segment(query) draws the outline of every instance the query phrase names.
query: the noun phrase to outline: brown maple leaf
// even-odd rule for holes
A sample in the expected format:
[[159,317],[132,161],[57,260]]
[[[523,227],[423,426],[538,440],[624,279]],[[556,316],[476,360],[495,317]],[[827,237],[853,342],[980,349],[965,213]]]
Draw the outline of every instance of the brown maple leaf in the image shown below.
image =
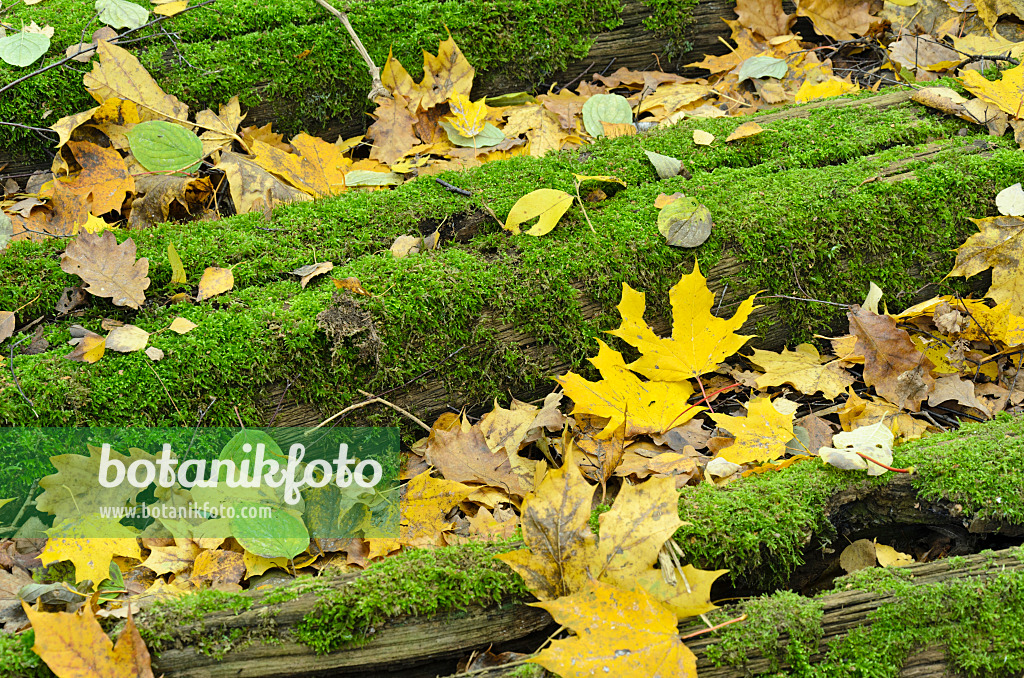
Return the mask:
[[930,391],[934,388],[935,380],[931,373],[935,364],[916,348],[907,332],[897,328],[895,319],[886,315],[879,315],[859,306],[848,313],[851,334],[857,337],[855,352],[865,357],[864,381],[892,404],[913,411],[919,411],[921,402],[927,398]]
[[112,231],[106,231],[101,235],[84,233],[70,243],[61,260],[61,268],[64,272],[81,277],[88,292],[98,297],[109,297],[115,305],[137,308],[146,301],[144,291],[151,285],[148,275],[148,258],[136,259],[136,245],[130,237],[119,245]]
[[411,148],[420,142],[414,130],[417,119],[410,109],[408,100],[396,92],[391,100],[383,99],[373,114],[376,119],[367,131],[366,137],[374,141],[369,157],[391,165],[398,161]]

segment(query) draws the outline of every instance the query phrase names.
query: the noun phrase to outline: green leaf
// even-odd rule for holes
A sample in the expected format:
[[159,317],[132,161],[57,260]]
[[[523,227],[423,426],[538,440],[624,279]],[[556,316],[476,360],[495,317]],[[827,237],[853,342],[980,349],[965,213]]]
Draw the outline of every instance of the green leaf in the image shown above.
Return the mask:
[[364,170],[354,170],[349,172],[345,176],[345,183],[346,187],[373,186],[398,185],[404,182],[400,174],[389,172],[380,172]]
[[50,39],[45,34],[21,31],[0,39],[0,59],[10,65],[18,67],[25,67],[36,61],[49,49]]
[[505,140],[505,134],[491,123],[486,123],[482,131],[473,137],[467,137],[460,134],[451,123],[440,119],[439,123],[446,131],[449,141],[458,146],[476,148],[487,148],[498,144]]
[[745,60],[740,67],[738,73],[740,83],[749,78],[757,78],[770,77],[780,79],[784,77],[788,70],[788,66],[785,60],[772,57],[760,56],[754,56]]
[[692,248],[701,245],[709,237],[713,224],[711,213],[706,207],[700,204],[694,198],[679,198],[662,209],[658,217],[658,228],[660,233],[665,236],[669,244],[674,246]]
[[193,172],[198,169],[203,155],[202,141],[193,133],[178,125],[163,121],[148,121],[135,125],[127,134],[132,153],[142,166],[150,172]]
[[527,231],[527,235],[540,236],[551,231],[572,204],[574,197],[566,192],[554,189],[538,189],[520,198],[512,208],[505,223],[504,228],[515,234],[520,234],[519,225],[534,218],[540,217],[538,222]]
[[149,11],[139,5],[123,0],[96,0],[95,8],[98,13],[100,21],[114,28],[123,28],[136,29],[148,22]]
[[242,508],[255,509],[258,516],[259,506],[252,504],[236,505],[236,517],[231,519],[231,528],[232,534],[243,548],[253,554],[267,558],[275,558],[279,557],[292,558],[305,550],[309,545],[309,534],[300,516],[295,511],[274,507],[271,517],[241,518]]
[[585,129],[590,136],[596,138],[604,135],[602,122],[617,124],[633,123],[632,109],[627,99],[621,95],[613,94],[599,94],[591,97],[583,104],[582,113]]
[[489,106],[495,107],[510,106],[515,106],[538,103],[538,100],[532,95],[526,92],[516,92],[490,97],[485,97],[485,103]]
[[187,284],[187,279],[181,259],[172,243],[168,243],[168,256],[172,269],[171,284]]
[[668,156],[645,150],[645,153],[657,172],[660,179],[665,180],[676,176],[680,173],[682,165],[681,160]]

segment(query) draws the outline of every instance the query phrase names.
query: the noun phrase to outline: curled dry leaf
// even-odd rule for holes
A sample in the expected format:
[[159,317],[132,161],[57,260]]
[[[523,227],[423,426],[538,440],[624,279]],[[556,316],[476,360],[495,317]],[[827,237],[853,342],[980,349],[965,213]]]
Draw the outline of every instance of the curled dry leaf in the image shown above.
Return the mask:
[[303,290],[312,278],[326,273],[332,270],[335,265],[331,262],[319,262],[297,268],[289,273],[300,276],[300,283]]
[[363,296],[371,296],[373,295],[364,288],[363,288],[358,278],[354,277],[350,277],[346,278],[333,280],[334,285],[339,289],[344,289],[356,294]]
[[162,350],[156,347],[149,346],[145,351],[146,356],[155,362],[163,359],[165,354]]
[[420,247],[423,243],[423,238],[409,235],[402,235],[395,240],[390,249],[391,252],[395,258],[403,258],[411,254],[415,254],[420,251]]
[[85,282],[85,290],[95,296],[110,298],[115,305],[139,308],[145,301],[144,290],[149,287],[148,268],[148,258],[135,259],[136,245],[130,237],[119,245],[113,233],[107,231],[100,235],[83,233],[70,243],[61,260],[61,269],[68,274],[77,275]]
[[15,327],[15,316],[14,312],[6,311],[0,311],[0,342],[2,342],[8,338],[13,334]]
[[199,290],[196,300],[201,301],[233,289],[233,271],[229,268],[207,267],[204,272],[199,284]]

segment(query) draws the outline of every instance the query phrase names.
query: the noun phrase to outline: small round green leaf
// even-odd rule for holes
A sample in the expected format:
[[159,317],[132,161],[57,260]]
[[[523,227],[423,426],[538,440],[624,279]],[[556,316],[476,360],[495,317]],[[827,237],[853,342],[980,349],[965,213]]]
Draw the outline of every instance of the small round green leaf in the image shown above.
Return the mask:
[[633,123],[633,112],[628,100],[623,96],[615,94],[599,94],[591,97],[583,104],[582,115],[586,131],[592,137],[599,137],[604,135],[602,122],[617,124]]
[[482,131],[473,137],[467,137],[459,133],[452,124],[441,119],[439,123],[446,132],[449,141],[457,146],[475,148],[486,148],[497,145],[506,139],[505,134],[491,123],[486,123]]
[[292,558],[305,550],[309,545],[310,536],[299,514],[290,510],[274,507],[270,518],[240,518],[243,505],[247,510],[257,509],[256,516],[260,505],[251,504],[235,505],[236,517],[231,519],[231,533],[243,548],[253,554],[266,558],[275,558],[279,557]]
[[96,0],[95,8],[98,13],[100,21],[114,28],[123,28],[136,29],[148,22],[149,11],[140,5],[122,0]]
[[691,248],[699,246],[706,241],[710,234],[713,224],[711,213],[706,207],[700,204],[694,198],[681,198],[674,201],[661,210],[658,217],[658,228],[660,233],[665,236],[669,244],[674,246]]
[[740,83],[749,78],[757,78],[770,77],[780,79],[784,77],[788,70],[788,66],[785,60],[772,57],[760,56],[754,56],[745,60],[740,67],[738,73]]
[[49,49],[50,43],[49,37],[42,33],[22,32],[12,34],[0,39],[0,59],[10,65],[18,67],[25,67],[36,61]]
[[203,155],[202,141],[193,133],[178,125],[164,121],[148,121],[136,125],[129,131],[128,136],[131,152],[143,167],[150,172],[193,172],[197,170]]

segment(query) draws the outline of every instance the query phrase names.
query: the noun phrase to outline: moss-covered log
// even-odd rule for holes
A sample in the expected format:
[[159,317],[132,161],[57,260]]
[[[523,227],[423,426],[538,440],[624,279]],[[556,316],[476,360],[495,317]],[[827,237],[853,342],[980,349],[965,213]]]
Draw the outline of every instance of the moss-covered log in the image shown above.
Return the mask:
[[[731,3],[722,0],[700,3],[690,0],[474,0],[453,2],[430,0],[371,1],[350,3],[351,22],[379,66],[391,50],[417,79],[422,73],[421,49],[434,50],[448,28],[478,72],[474,96],[500,94],[573,79],[591,65],[590,72],[600,72],[611,64],[639,69],[668,66],[690,48],[691,29],[698,23],[703,27],[690,55],[726,49],[716,39],[728,31],[720,16],[732,17]],[[248,112],[247,125],[273,122],[275,130],[292,133],[302,130],[328,137],[363,133],[372,104],[366,98],[370,82],[365,66],[333,18],[311,0],[217,0],[212,6],[195,9],[138,34],[145,39],[128,45],[163,87],[196,110],[217,106],[237,94]],[[75,62],[34,77],[0,96],[0,120],[45,128],[59,118],[94,105],[81,83],[81,66]],[[47,59],[23,70],[0,63],[0,83],[11,82],[39,66],[64,57],[64,50],[97,28],[92,5],[75,0],[51,0],[42,5],[14,5],[6,12],[5,21],[54,25],[56,30]],[[0,126],[0,164],[8,175],[45,166],[45,140],[27,129]]]
[[[299,676],[329,669],[343,675],[388,668],[417,675],[411,667],[418,664],[430,675],[445,672],[443,661],[492,644],[526,638],[548,626],[544,615],[522,603],[530,599],[522,581],[492,555],[522,546],[511,542],[411,551],[386,559],[359,576],[303,578],[268,593],[240,595],[209,591],[153,606],[138,618],[141,633],[153,651],[159,671],[169,676]],[[781,471],[747,478],[723,488],[686,488],[681,492],[680,516],[686,524],[675,536],[691,562],[705,569],[729,567],[738,585],[768,588],[798,581],[801,566],[823,569],[815,559],[830,544],[866,536],[889,535],[879,541],[899,544],[900,535],[919,525],[960,530],[970,548],[983,536],[1021,534],[1024,523],[1024,418],[1006,417],[897,448],[894,463],[918,469],[912,478],[890,474],[871,480],[809,461]],[[745,611],[751,620],[721,636],[689,641],[702,655],[702,668],[721,663],[721,676],[738,675],[732,665],[746,663],[757,673],[779,660],[810,671],[800,661],[812,658],[834,668],[841,662],[897,667],[936,644],[946,644],[957,667],[990,665],[1013,649],[1012,662],[1022,662],[1024,582],[1020,550],[998,554],[949,558],[888,574],[877,570],[838,581],[837,591],[814,599],[786,593],[715,613],[719,622]],[[6,658],[15,678],[34,678],[29,642],[0,636],[0,658]],[[997,645],[971,644],[982,632],[1001,639]],[[930,653],[923,658],[947,664],[946,656]],[[987,577],[1013,569],[1012,579]],[[896,675],[865,670],[864,675]]]
[[[62,289],[79,282],[58,268],[64,241],[13,244],[0,254],[0,309],[19,309],[19,328],[38,318],[51,349],[35,355],[17,355],[0,372],[0,425],[194,425],[203,410],[208,425],[235,425],[235,406],[246,424],[311,423],[361,398],[357,390],[381,393],[426,420],[447,406],[462,407],[508,393],[526,395],[549,387],[550,377],[565,367],[588,373],[595,337],[618,324],[615,310],[623,282],[647,293],[648,321],[661,330],[669,324],[668,290],[698,259],[727,315],[744,296],[760,291],[764,306],[745,328],[765,347],[808,338],[844,323],[844,309],[794,298],[850,303],[860,301],[871,280],[882,286],[891,309],[933,292],[952,264],[952,251],[977,229],[969,219],[994,212],[993,196],[1024,171],[1024,157],[1008,140],[977,136],[962,123],[925,110],[897,95],[861,98],[858,105],[809,107],[796,116],[764,116],[766,133],[738,143],[694,147],[691,131],[699,126],[723,139],[742,121],[731,119],[690,122],[631,138],[603,141],[583,150],[498,162],[445,178],[473,192],[472,199],[452,194],[427,177],[386,192],[356,193],[277,209],[270,224],[257,215],[152,228],[130,234],[150,264],[150,301],[138,312],[95,299],[72,319],[53,317]],[[595,232],[574,207],[555,231],[542,238],[509,235],[483,214],[485,204],[503,218],[517,198],[541,186],[573,190],[572,173],[620,176],[629,188],[587,207]],[[106,316],[155,332],[182,315],[200,326],[184,336],[163,332],[152,339],[167,357],[153,364],[143,354],[108,354],[93,366],[64,360],[70,319],[98,332]],[[656,196],[683,190],[709,207],[716,222],[711,238],[695,251],[669,247],[656,229]],[[181,254],[191,282],[209,265],[233,267],[235,288],[207,302],[170,304],[169,243]],[[320,316],[332,303],[333,286],[325,276],[302,289],[290,271],[315,260],[335,262],[335,277],[356,276],[375,297],[343,304],[341,315]],[[443,234],[440,250],[400,259],[386,252],[395,236],[437,229]],[[660,181],[643,154],[644,149],[680,157],[694,176]],[[383,407],[360,409],[344,421],[395,422],[395,414]],[[20,333],[0,345],[7,355]]]

